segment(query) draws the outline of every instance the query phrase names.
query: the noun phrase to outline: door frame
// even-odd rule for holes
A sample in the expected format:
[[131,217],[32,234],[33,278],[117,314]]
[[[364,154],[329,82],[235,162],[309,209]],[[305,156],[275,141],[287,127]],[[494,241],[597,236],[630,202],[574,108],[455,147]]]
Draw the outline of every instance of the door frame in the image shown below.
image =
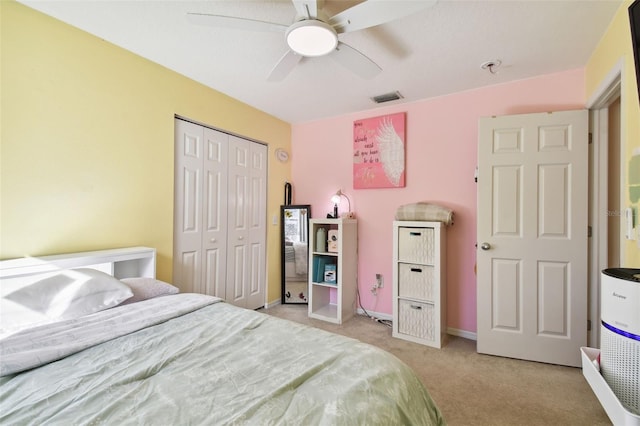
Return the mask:
[[[621,105],[624,105],[624,57],[609,71],[586,104],[590,116],[589,124],[592,141],[590,149],[591,159],[589,166],[589,224],[592,232],[588,242],[589,248],[589,285],[588,316],[591,326],[588,336],[588,346],[593,347],[600,347],[600,272],[608,266],[608,233],[607,216],[601,213],[608,210],[608,124],[608,106],[619,97]],[[625,109],[621,108],[620,130],[621,156],[620,162],[621,178],[625,175],[626,168],[622,157],[625,151],[623,146],[626,118]],[[620,192],[624,191],[623,180],[620,185]],[[625,254],[622,247],[620,254],[622,259]]]

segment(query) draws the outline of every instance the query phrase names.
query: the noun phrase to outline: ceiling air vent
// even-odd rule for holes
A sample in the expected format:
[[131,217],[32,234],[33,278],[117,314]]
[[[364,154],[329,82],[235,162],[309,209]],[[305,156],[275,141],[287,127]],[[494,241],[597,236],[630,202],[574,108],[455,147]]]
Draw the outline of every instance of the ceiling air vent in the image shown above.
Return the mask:
[[374,102],[378,104],[401,99],[404,97],[397,91],[394,92],[392,92],[376,96],[372,98],[371,98]]

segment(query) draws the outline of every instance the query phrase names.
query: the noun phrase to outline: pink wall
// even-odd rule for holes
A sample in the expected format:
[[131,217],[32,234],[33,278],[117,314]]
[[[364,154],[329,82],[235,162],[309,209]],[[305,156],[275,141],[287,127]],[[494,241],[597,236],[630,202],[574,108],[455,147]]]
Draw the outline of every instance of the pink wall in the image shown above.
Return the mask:
[[[292,129],[292,172],[295,203],[312,205],[312,217],[323,217],[332,210],[331,195],[339,188],[349,196],[358,221],[359,285],[362,305],[365,309],[390,315],[392,311],[392,223],[397,206],[420,201],[429,201],[448,206],[455,211],[455,224],[448,228],[447,266],[448,282],[448,328],[476,332],[476,277],[474,271],[476,255],[476,185],[473,180],[477,154],[477,127],[479,117],[585,108],[584,69],[578,69],[407,104],[373,109],[354,114],[295,125]],[[407,112],[406,135],[406,188],[354,190],[352,174],[352,125],[355,120],[403,111]],[[384,274],[385,286],[375,297],[368,291],[374,282],[376,273]],[[347,207],[343,200],[342,209]]]

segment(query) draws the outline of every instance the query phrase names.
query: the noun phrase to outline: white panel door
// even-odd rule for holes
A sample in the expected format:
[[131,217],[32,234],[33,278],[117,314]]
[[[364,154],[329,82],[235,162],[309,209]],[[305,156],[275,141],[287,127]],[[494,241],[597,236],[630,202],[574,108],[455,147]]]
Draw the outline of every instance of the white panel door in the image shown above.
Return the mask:
[[205,293],[219,297],[225,298],[226,294],[227,240],[227,190],[228,168],[228,134],[204,127],[203,189],[203,232],[202,245],[203,261],[202,278],[205,288]]
[[187,121],[175,119],[175,136],[174,245],[174,266],[173,283],[181,288],[182,292],[195,292],[225,298],[226,268],[227,172],[228,135]]
[[204,136],[202,127],[182,120],[175,120],[175,171],[174,210],[174,242],[173,283],[180,288],[182,292],[190,292],[205,293],[206,289],[201,280],[202,260],[202,218],[203,152]]
[[250,187],[249,226],[249,240],[250,248],[249,252],[251,269],[248,282],[247,299],[247,308],[254,309],[264,306],[266,299],[266,217],[267,159],[267,146],[251,142],[249,180]]
[[245,306],[247,298],[249,263],[249,199],[250,195],[249,176],[250,150],[250,142],[231,136],[229,143],[229,161],[228,234],[228,264],[226,290],[226,301],[238,306]]
[[580,347],[587,344],[587,260],[588,114],[586,110],[483,118],[479,122],[477,257],[478,272],[477,295],[478,312],[477,337],[477,352],[535,361],[574,366],[580,366]]
[[264,306],[265,302],[266,266],[266,202],[267,150],[265,146],[232,136],[229,136],[229,179],[228,246],[227,295],[226,300],[235,305],[253,309]]
[[194,292],[218,296],[233,304],[252,309],[264,306],[266,293],[266,199],[267,177],[267,146],[182,120],[175,119],[174,271],[173,282],[184,292]]

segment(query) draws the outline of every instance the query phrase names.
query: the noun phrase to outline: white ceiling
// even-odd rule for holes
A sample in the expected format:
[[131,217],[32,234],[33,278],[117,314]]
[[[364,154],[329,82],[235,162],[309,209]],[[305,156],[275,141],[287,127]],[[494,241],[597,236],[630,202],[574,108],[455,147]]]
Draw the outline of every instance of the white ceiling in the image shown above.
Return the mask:
[[[97,36],[290,123],[298,123],[375,108],[371,97],[398,90],[405,98],[382,105],[408,102],[585,66],[591,54],[620,5],[621,0],[512,0],[508,1],[486,0],[464,1],[439,0],[433,7],[387,24],[339,35],[339,39],[365,54],[384,70],[370,81],[360,78],[328,57],[306,58],[281,82],[268,82],[267,78],[272,68],[287,50],[283,34],[201,26],[186,21],[187,12],[227,15],[288,24],[294,22],[296,11],[290,0],[160,1],[156,0],[82,1],[41,1],[21,0],[26,5]],[[324,10],[330,16],[361,2],[326,0]],[[480,67],[485,61],[500,59],[502,64],[495,75]]]

